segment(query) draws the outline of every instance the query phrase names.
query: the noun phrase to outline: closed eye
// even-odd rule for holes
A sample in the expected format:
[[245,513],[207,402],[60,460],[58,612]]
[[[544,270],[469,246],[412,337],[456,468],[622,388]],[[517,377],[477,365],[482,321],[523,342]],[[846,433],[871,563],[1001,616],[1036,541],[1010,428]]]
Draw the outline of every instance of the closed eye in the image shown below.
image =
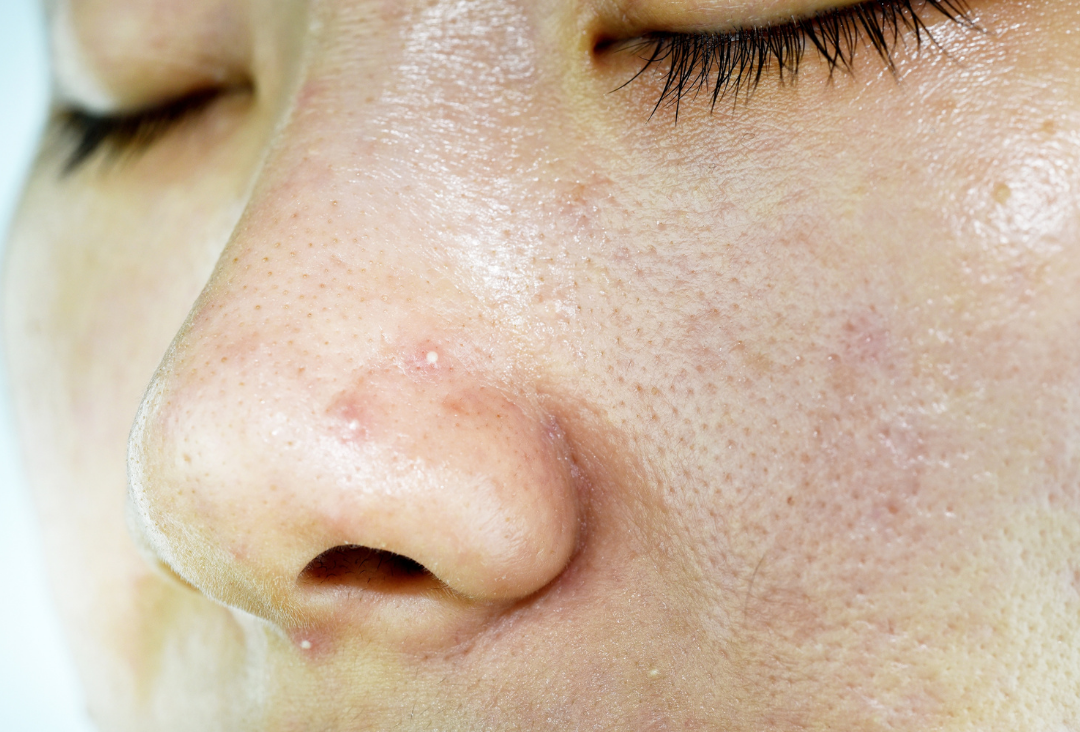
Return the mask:
[[78,110],[61,111],[57,119],[62,135],[71,145],[63,167],[64,174],[71,174],[101,150],[115,157],[142,151],[174,128],[202,112],[224,92],[210,89],[195,92],[177,100],[145,110],[117,115],[100,115]]
[[850,72],[858,47],[868,45],[892,70],[894,50],[904,35],[912,35],[919,46],[928,41],[936,43],[921,14],[929,12],[943,16],[952,22],[975,28],[966,0],[871,0],[804,18],[793,18],[786,22],[723,32],[682,33],[656,32],[616,45],[617,49],[639,55],[645,64],[621,89],[639,78],[649,69],[666,66],[664,87],[653,109],[653,114],[662,106],[673,106],[676,122],[682,102],[706,90],[711,108],[728,96],[736,103],[741,93],[745,100],[767,75],[774,71],[781,80],[796,77],[807,49],[817,53],[827,63],[831,73],[838,69]]

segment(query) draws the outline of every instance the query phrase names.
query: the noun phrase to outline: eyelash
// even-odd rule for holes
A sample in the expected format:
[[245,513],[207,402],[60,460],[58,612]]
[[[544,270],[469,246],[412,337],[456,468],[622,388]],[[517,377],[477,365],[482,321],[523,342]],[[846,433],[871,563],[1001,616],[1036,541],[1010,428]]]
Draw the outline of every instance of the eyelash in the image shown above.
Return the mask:
[[70,143],[71,149],[63,165],[64,175],[71,174],[101,150],[109,150],[115,158],[133,152],[142,151],[169,131],[205,109],[221,95],[219,90],[203,90],[164,105],[144,111],[111,116],[101,115],[75,110],[61,112],[58,121],[62,134]]
[[[975,28],[965,0],[872,0],[859,4],[778,25],[738,30],[725,33],[654,33],[622,45],[622,50],[639,53],[645,62],[641,69],[619,89],[626,87],[655,65],[668,61],[664,87],[654,107],[653,114],[665,103],[674,107],[676,122],[682,101],[711,85],[711,109],[730,93],[736,103],[741,92],[747,98],[775,63],[781,82],[786,72],[794,79],[806,49],[811,46],[826,60],[831,73],[838,69],[850,72],[859,42],[867,42],[890,68],[894,68],[892,54],[902,31],[913,32],[920,47],[924,37],[935,40],[916,10],[916,5],[928,6],[953,22]],[[110,149],[115,156],[143,150],[170,130],[207,108],[221,93],[216,90],[204,90],[148,111],[110,116],[72,110],[59,114],[59,126],[73,146],[62,168],[65,175],[73,173],[102,149]]]
[[741,92],[746,99],[775,64],[780,80],[796,77],[805,51],[812,47],[825,60],[831,73],[837,70],[851,72],[855,53],[860,43],[868,43],[889,68],[894,70],[893,52],[903,32],[913,33],[920,48],[924,39],[936,42],[916,9],[927,6],[951,21],[972,28],[978,28],[970,16],[967,0],[872,0],[862,3],[777,25],[743,29],[722,33],[653,33],[622,45],[622,50],[638,53],[644,61],[643,67],[619,89],[626,87],[651,68],[668,61],[664,88],[653,109],[653,115],[663,105],[673,106],[676,122],[683,99],[696,97],[702,89],[711,87],[710,109],[730,94],[735,104]]

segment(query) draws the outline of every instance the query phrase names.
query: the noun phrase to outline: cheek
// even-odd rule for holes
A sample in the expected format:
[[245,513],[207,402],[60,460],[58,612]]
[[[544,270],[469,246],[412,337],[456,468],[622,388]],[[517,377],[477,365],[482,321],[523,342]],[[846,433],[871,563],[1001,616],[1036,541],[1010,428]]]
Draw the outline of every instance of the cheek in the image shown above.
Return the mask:
[[[963,122],[948,94],[914,101],[895,93],[874,128],[864,119],[829,119],[812,140],[754,138],[757,186],[733,186],[742,158],[714,150],[707,167],[683,166],[689,180],[665,181],[604,226],[624,233],[604,259],[609,306],[601,320],[619,331],[616,338],[597,326],[592,336],[616,354],[612,412],[638,434],[649,464],[662,466],[666,505],[684,521],[687,554],[709,596],[702,611],[720,626],[740,617],[737,647],[773,649],[772,662],[748,649],[746,663],[777,674],[785,659],[818,665],[823,678],[845,679],[852,691],[889,683],[901,709],[961,706],[965,685],[993,684],[960,674],[935,696],[916,680],[871,673],[883,658],[935,668],[953,654],[969,670],[991,663],[1021,663],[1054,651],[1019,641],[1036,625],[1050,635],[1072,632],[1076,601],[1074,582],[1079,465],[1076,455],[1080,259],[1072,246],[1080,219],[1073,197],[1080,157],[1071,132],[1046,122],[1047,107],[1027,91],[1003,109],[966,110]],[[925,119],[950,126],[948,134],[928,134]]]

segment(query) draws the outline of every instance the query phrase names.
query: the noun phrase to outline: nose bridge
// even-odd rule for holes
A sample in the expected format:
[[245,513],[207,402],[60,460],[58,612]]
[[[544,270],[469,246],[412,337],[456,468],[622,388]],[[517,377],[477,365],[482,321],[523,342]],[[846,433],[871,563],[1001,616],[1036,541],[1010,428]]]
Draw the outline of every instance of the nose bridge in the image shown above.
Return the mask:
[[[303,625],[328,607],[325,556],[363,550],[363,570],[344,574],[370,591],[362,602],[379,603],[384,595],[423,594],[436,602],[511,602],[532,594],[558,576],[575,549],[578,519],[578,481],[562,424],[526,375],[536,370],[512,332],[492,324],[492,297],[507,298],[506,280],[492,287],[492,260],[523,255],[512,243],[486,241],[500,215],[484,189],[496,178],[505,186],[519,160],[497,156],[466,176],[469,158],[492,153],[488,138],[460,141],[462,159],[436,148],[446,140],[423,133],[431,118],[419,114],[422,97],[391,92],[345,134],[325,117],[350,94],[316,75],[305,81],[291,122],[277,141],[251,202],[216,271],[152,384],[132,436],[130,467],[137,526],[160,557],[186,580],[210,596],[283,625]],[[402,558],[430,575],[437,585],[400,583],[394,576],[373,579],[371,552]],[[477,119],[462,111],[462,124]],[[477,268],[481,251],[491,253]]]
[[[245,274],[256,289],[262,276],[272,289],[285,268],[309,278],[328,275],[335,285],[347,277],[354,293],[362,288],[386,302],[388,292],[422,282],[429,291],[443,290],[451,302],[473,297],[475,305],[519,306],[505,300],[513,289],[527,289],[523,264],[536,254],[537,244],[515,212],[549,208],[549,194],[539,182],[547,171],[557,178],[546,125],[535,124],[544,114],[538,79],[535,30],[528,3],[438,2],[405,4],[381,19],[323,18],[324,34],[311,56],[287,124],[277,139],[245,218],[211,287]],[[342,291],[323,281],[322,308]]]

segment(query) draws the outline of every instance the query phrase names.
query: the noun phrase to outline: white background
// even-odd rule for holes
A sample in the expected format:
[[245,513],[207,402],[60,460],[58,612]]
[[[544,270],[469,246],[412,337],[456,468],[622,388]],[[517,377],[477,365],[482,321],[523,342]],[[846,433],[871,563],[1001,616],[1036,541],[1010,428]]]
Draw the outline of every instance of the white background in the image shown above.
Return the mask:
[[[88,732],[93,729],[85,713],[80,688],[52,606],[39,547],[41,539],[24,482],[14,442],[6,375],[0,366],[0,729],[4,732]],[[3,242],[25,173],[44,123],[48,98],[48,81],[43,24],[37,0],[0,0],[0,242]]]

